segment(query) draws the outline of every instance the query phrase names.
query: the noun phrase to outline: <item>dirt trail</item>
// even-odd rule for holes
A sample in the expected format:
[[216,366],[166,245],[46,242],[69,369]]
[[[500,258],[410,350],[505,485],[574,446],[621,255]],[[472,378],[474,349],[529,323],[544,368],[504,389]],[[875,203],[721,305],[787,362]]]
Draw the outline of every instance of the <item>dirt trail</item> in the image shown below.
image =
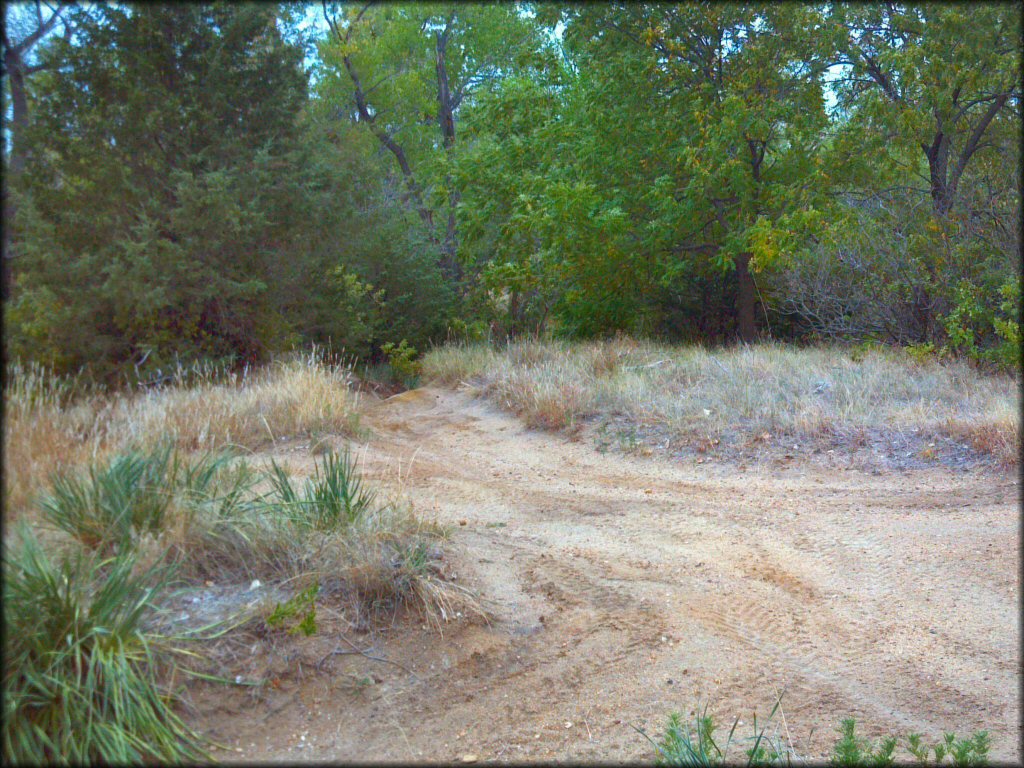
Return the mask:
[[[851,470],[802,467],[749,470],[598,453],[590,444],[525,429],[517,420],[463,393],[425,387],[370,406],[364,423],[375,433],[361,452],[367,476],[403,491],[421,515],[455,526],[447,547],[458,566],[458,579],[490,599],[496,618],[490,626],[453,623],[443,637],[417,627],[394,630],[376,649],[416,674],[349,655],[288,691],[274,712],[225,700],[210,719],[213,734],[239,748],[239,759],[384,760],[457,760],[470,753],[482,760],[648,760],[651,748],[630,724],[657,732],[671,710],[687,713],[706,700],[725,727],[739,715],[738,735],[748,736],[751,712],[768,715],[777,690],[785,689],[783,724],[801,757],[825,756],[841,716],[856,716],[865,734],[918,731],[937,739],[945,728],[964,733],[985,728],[992,734],[994,760],[1020,761],[1019,489],[1015,475],[927,470],[877,475]],[[377,676],[364,691],[341,684],[365,674]]]

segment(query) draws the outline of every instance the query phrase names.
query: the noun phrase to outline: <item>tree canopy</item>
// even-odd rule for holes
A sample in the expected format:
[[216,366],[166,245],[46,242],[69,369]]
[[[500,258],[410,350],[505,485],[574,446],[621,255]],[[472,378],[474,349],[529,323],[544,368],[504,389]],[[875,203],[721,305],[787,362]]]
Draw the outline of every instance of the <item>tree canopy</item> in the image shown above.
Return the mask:
[[372,361],[403,340],[419,349],[444,339],[529,333],[594,336],[624,332],[707,343],[751,342],[761,337],[909,343],[1010,367],[1019,361],[1021,34],[1020,10],[1008,4],[576,3],[324,3],[279,5],[223,3],[7,7],[3,73],[10,128],[5,150],[6,353],[116,380],[139,378],[178,361],[212,357],[238,364],[256,362],[302,341],[324,343]]

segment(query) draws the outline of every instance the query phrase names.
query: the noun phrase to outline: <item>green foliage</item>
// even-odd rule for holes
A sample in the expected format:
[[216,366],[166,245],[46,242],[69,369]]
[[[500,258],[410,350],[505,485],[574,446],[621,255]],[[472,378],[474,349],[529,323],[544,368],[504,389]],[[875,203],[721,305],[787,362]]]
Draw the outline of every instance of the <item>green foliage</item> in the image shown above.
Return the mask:
[[[979,731],[969,738],[957,739],[954,733],[945,733],[942,741],[930,747],[923,742],[920,734],[912,733],[907,736],[906,748],[919,765],[941,765],[947,756],[955,766],[987,765],[990,742],[987,731]],[[841,737],[834,746],[830,764],[837,766],[889,766],[894,764],[898,739],[893,735],[874,743],[856,734],[856,721],[852,718],[843,719],[840,730]],[[934,754],[934,761],[930,763],[929,754]]]
[[273,244],[288,240],[289,203],[279,191],[297,188],[294,174],[300,170],[295,121],[306,95],[300,52],[279,39],[272,6],[247,5],[101,6],[80,18],[74,43],[56,42],[50,54],[61,61],[60,75],[43,74],[36,82],[32,124],[26,134],[29,162],[21,183],[13,246],[19,254],[12,348],[31,352],[31,340],[49,333],[51,349],[44,356],[64,370],[90,365],[107,378],[166,369],[176,360],[206,357],[253,361],[288,342],[280,301],[270,282],[278,255]]
[[942,318],[947,340],[943,348],[944,352],[963,355],[977,361],[988,361],[1007,371],[1021,370],[1021,342],[1019,325],[1020,299],[1020,280],[1011,278],[1001,285],[997,293],[999,303],[991,294],[964,280],[957,288],[952,310]]
[[487,323],[480,319],[468,322],[458,317],[452,317],[449,322],[446,341],[460,343],[474,343],[483,341],[487,339],[489,330]]
[[1019,320],[1021,312],[1021,285],[1019,279],[1013,279],[1006,282],[1000,289],[1000,294],[1003,299],[999,306],[1000,315],[993,318],[993,327],[1000,342],[991,352],[992,359],[1005,369],[1019,371],[1023,370],[1021,336]]
[[266,619],[266,623],[269,628],[276,629],[284,627],[289,621],[301,615],[302,619],[296,620],[287,632],[294,635],[300,633],[307,637],[315,634],[317,630],[315,601],[320,588],[318,583],[295,595],[283,604],[277,603],[273,611]]
[[422,363],[415,359],[417,355],[417,350],[407,344],[406,340],[402,339],[398,345],[388,342],[382,346],[381,351],[387,358],[393,377],[402,383],[405,388],[410,389],[417,387],[422,371]]
[[933,343],[927,342],[919,344],[911,344],[905,347],[906,352],[917,364],[922,364],[936,359],[938,353]]
[[[709,766],[740,763],[729,752],[739,719],[734,722],[723,744],[715,735],[717,728],[706,704],[691,724],[686,724],[678,713],[671,713],[661,741],[655,742],[643,731],[636,729],[655,747],[658,765]],[[947,756],[954,766],[987,765],[990,742],[987,731],[979,731],[971,737],[959,739],[953,733],[945,733],[942,742],[929,746],[923,742],[920,734],[910,733],[906,740],[906,749],[919,765],[941,765]],[[857,735],[855,718],[842,720],[839,739],[834,744],[829,764],[835,766],[890,766],[895,764],[898,739],[892,735],[875,742]],[[759,729],[755,713],[753,720],[753,735],[747,740],[752,744],[744,752],[747,766],[791,765],[793,761],[792,745],[787,745],[767,733],[767,727],[781,704],[781,697],[766,720]]]
[[[174,503],[193,504],[208,501],[210,492],[216,478],[230,459],[228,454],[204,456],[193,462],[182,460],[171,444],[167,443],[146,452],[132,452],[115,456],[108,463],[90,466],[87,474],[58,474],[51,479],[52,489],[40,498],[39,505],[45,520],[70,534],[88,548],[98,550],[129,548],[137,537],[145,533],[158,534],[164,529],[166,519]],[[221,513],[236,507],[247,479],[244,473],[237,476],[235,484],[220,500]]]
[[307,478],[301,492],[296,490],[289,475],[280,465],[272,461],[269,479],[272,484],[272,493],[265,498],[267,502],[281,507],[296,526],[322,531],[330,531],[352,524],[369,511],[376,497],[375,492],[366,487],[357,469],[355,460],[347,450],[340,453],[328,452],[315,463],[313,477]]
[[[658,765],[679,766],[715,766],[725,764],[738,764],[736,758],[729,753],[739,720],[735,719],[723,744],[715,740],[716,725],[705,704],[691,726],[684,724],[680,713],[671,713],[661,742],[654,742],[643,731],[639,731],[656,748]],[[767,728],[781,705],[781,695],[759,730],[756,713],[753,718],[751,736],[744,740],[751,745],[744,750],[747,767],[790,764],[790,751],[781,742],[767,734]]]
[[[958,6],[683,4],[588,4],[529,8],[474,3],[326,5],[335,26],[317,40],[295,7],[206,3],[179,7],[109,6],[75,10],[76,36],[39,43],[44,70],[29,77],[29,122],[17,135],[27,166],[10,189],[13,292],[4,306],[6,353],[69,372],[83,368],[109,382],[156,380],[179,363],[212,358],[230,365],[261,361],[299,341],[313,341],[377,365],[394,339],[420,351],[449,335],[465,341],[539,334],[598,338],[618,332],[714,343],[764,330],[784,339],[819,338],[923,345],[1011,370],[1019,367],[1019,173],[1020,22],[1007,5],[989,4],[968,15]],[[393,378],[412,380],[412,357],[401,353]]]
[[890,736],[875,744],[868,740],[857,736],[856,731],[856,721],[852,718],[843,719],[840,730],[842,736],[833,747],[832,765],[841,766],[891,766],[894,762],[894,754],[898,739]]
[[172,762],[208,759],[199,737],[171,710],[171,699],[154,678],[159,639],[144,630],[144,621],[164,581],[151,573],[134,575],[135,561],[129,552],[104,561],[79,555],[52,561],[26,527],[22,527],[17,545],[4,545],[3,611],[5,624],[3,750],[5,762],[49,764]]
[[[954,766],[986,765],[989,747],[989,737],[987,731],[980,731],[968,738],[958,740],[953,733],[945,733],[942,741],[929,747],[923,743],[921,734],[909,734],[907,748],[911,755],[915,757],[919,765],[940,765],[947,756]],[[934,754],[934,760],[930,763],[929,754]]]

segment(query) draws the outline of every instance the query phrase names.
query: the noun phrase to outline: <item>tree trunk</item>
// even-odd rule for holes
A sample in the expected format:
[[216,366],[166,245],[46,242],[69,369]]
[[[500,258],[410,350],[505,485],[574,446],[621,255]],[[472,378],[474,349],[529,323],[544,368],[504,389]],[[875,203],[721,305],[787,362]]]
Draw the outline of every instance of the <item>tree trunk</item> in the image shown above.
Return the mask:
[[[347,53],[341,58],[353,84],[353,94],[360,122],[366,123],[382,145],[392,153],[399,165],[406,187],[405,199],[411,199],[427,230],[428,237],[433,244],[437,243],[432,210],[426,206],[422,191],[416,181],[403,149],[384,128],[376,123],[376,114],[371,112],[359,75],[350,57]],[[357,23],[373,3],[371,2],[365,5],[356,18],[348,27],[343,35],[340,28],[332,17],[328,16],[326,2],[324,6],[324,17],[334,35],[345,47],[349,46],[351,34]]]
[[936,135],[931,146],[923,144],[921,145],[928,162],[929,169],[930,191],[935,211],[941,216],[945,216],[948,212],[952,202],[948,180],[949,143],[947,138],[940,130]]
[[749,270],[749,264],[752,254],[748,252],[739,254],[735,257],[735,263],[738,280],[737,308],[737,329],[740,340],[746,343],[753,343],[756,339],[755,310],[755,292],[753,280]]
[[3,181],[3,203],[2,252],[0,252],[0,297],[6,301],[11,295],[12,271],[10,261],[14,256],[11,246],[11,231],[14,218],[17,213],[17,206],[11,193],[11,188],[24,171],[26,159],[22,138],[28,119],[28,108],[24,82],[24,74],[21,61],[12,56],[13,51],[9,51],[5,62],[12,101],[12,119],[10,123],[11,137],[11,149],[9,167],[9,173]]
[[[455,124],[453,99],[450,89],[446,63],[446,49],[452,18],[449,18],[444,30],[436,32],[436,70],[438,86],[438,119],[445,152],[449,163],[455,142]],[[457,283],[461,280],[462,270],[457,258],[457,228],[456,211],[460,196],[449,172],[444,180],[448,193],[448,221],[442,249],[441,268],[450,282]]]

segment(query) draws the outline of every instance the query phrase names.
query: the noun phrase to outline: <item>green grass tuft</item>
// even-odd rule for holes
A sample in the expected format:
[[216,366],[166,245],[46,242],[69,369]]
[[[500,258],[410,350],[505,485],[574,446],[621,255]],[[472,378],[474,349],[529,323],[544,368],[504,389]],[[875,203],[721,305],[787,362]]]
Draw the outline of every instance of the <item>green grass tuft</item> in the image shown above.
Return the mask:
[[274,490],[268,500],[287,509],[291,518],[297,525],[321,531],[329,531],[355,523],[370,510],[377,495],[365,486],[358,472],[355,460],[347,450],[340,453],[328,451],[315,466],[314,476],[306,479],[302,492],[297,491],[286,471],[275,462],[271,463],[270,479]]
[[18,545],[4,547],[3,611],[5,627],[3,757],[9,763],[177,762],[208,758],[200,738],[171,710],[171,699],[155,680],[155,648],[163,641],[142,628],[151,604],[166,580],[149,572],[143,577],[132,574],[137,562],[129,551],[101,560],[79,553],[54,562],[44,551],[26,526],[20,528]]

